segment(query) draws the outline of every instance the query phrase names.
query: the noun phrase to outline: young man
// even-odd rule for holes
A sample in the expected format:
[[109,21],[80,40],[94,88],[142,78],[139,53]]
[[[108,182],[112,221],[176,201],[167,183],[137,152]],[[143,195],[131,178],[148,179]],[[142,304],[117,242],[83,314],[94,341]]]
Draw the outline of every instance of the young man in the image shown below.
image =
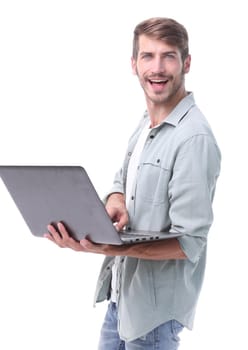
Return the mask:
[[87,240],[83,240],[79,243],[71,238],[62,224],[58,223],[58,227],[48,226],[49,232],[45,236],[62,247],[69,247],[75,250],[97,253],[106,255],[99,277],[96,293],[96,302],[111,298],[103,326],[98,350],[178,349],[179,344],[179,332],[185,327],[192,329],[196,305],[202,284],[206,259],[207,235],[213,219],[212,204],[216,182],[220,169],[220,153],[209,124],[196,105],[192,94],[185,90],[185,74],[189,72],[191,58],[188,51],[188,36],[184,27],[176,21],[166,18],[151,18],[137,25],[134,32],[132,63],[132,70],[137,76],[144,91],[147,106],[147,110],[138,127],[130,139],[122,169],[116,175],[112,189],[107,197],[106,206],[108,213],[119,229],[124,227],[143,230],[160,231],[176,230],[185,234],[181,237],[157,242],[143,243],[125,246],[97,245]]

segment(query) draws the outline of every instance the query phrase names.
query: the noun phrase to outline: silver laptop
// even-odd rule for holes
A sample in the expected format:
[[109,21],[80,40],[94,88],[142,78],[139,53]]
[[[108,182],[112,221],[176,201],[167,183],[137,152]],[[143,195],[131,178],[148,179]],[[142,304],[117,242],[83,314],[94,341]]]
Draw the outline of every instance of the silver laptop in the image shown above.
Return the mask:
[[132,231],[117,232],[111,220],[106,211],[103,203],[100,199],[85,169],[79,166],[0,166],[0,175],[5,185],[29,228],[33,235],[42,237],[47,230],[47,224],[55,224],[60,221],[64,223],[72,237],[79,241],[87,236],[91,240],[96,243],[114,244],[117,245],[135,243],[171,238],[180,236],[181,233]]

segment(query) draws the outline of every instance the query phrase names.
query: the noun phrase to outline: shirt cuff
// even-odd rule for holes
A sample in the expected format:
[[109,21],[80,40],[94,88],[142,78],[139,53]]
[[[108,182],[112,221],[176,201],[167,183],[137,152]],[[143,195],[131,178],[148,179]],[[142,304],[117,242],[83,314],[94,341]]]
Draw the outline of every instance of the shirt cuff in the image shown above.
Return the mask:
[[199,237],[191,236],[186,234],[186,235],[179,237],[178,240],[181,247],[181,248],[187,257],[192,263],[196,263],[199,259],[205,247],[207,242],[207,238],[205,237]]

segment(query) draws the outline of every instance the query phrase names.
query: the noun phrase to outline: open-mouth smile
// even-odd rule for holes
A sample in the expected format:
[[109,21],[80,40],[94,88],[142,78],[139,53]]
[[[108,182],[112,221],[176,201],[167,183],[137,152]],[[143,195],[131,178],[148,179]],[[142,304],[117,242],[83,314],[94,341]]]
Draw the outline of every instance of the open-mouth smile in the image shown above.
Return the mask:
[[169,80],[170,79],[148,79],[148,81],[152,87],[154,91],[162,91],[165,87],[167,84]]

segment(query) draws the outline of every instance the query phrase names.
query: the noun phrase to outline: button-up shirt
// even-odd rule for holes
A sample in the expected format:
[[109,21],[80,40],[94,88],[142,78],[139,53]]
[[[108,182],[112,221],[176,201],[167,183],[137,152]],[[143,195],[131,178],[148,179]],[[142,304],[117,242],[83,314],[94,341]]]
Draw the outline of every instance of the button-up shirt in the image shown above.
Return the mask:
[[[213,220],[212,204],[216,183],[220,170],[220,152],[214,136],[206,119],[195,103],[193,94],[189,93],[174,109],[158,127],[151,129],[140,157],[136,178],[133,183],[131,198],[128,205],[129,219],[128,225],[131,229],[157,231],[178,231],[185,234],[178,238],[181,247],[187,257],[185,260],[162,260],[158,261],[126,257],[105,257],[97,284],[95,301],[100,301],[109,298],[111,281],[112,267],[114,260],[117,266],[116,290],[118,309],[118,329],[121,338],[126,341],[131,341],[147,333],[164,322],[175,319],[188,328],[192,329],[196,306],[203,280],[206,261],[207,239],[208,233]],[[122,169],[116,174],[113,187],[109,193],[119,192],[125,194],[128,163],[138,138],[149,117],[146,111],[138,127],[130,139]]]

